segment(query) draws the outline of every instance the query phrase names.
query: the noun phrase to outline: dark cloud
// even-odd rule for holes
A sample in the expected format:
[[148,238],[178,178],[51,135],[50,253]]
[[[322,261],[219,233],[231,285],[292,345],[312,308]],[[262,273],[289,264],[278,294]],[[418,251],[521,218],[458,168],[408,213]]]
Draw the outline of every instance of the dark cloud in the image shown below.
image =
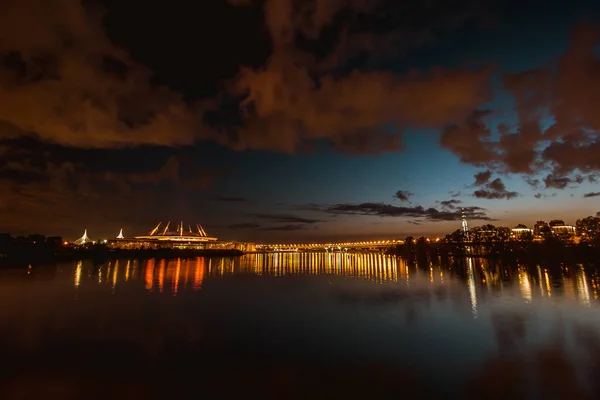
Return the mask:
[[[87,6],[90,2],[71,0],[56,0],[50,8],[45,0],[21,0],[1,3],[0,15],[0,121],[12,135],[34,132],[43,140],[81,148],[120,148],[145,144],[175,146],[191,144],[208,138],[235,149],[255,148],[291,153],[306,147],[307,143],[322,139],[328,141],[339,151],[361,154],[401,150],[401,131],[406,127],[442,127],[455,120],[465,118],[473,109],[490,100],[491,69],[411,71],[403,75],[379,71],[368,65],[358,69],[356,61],[368,53],[375,57],[431,41],[446,29],[453,29],[486,13],[488,1],[460,0],[449,6],[443,1],[405,5],[386,0],[297,1],[293,0],[229,1],[233,5],[263,7],[265,25],[272,40],[272,54],[261,68],[243,67],[238,74],[222,84],[226,93],[216,98],[188,102],[174,90],[154,84],[152,72],[111,41],[105,31],[101,13]],[[241,106],[221,121],[217,116],[230,111],[223,103],[225,99],[243,99]],[[329,39],[325,29],[334,30]],[[234,120],[233,126],[223,120]]]
[[526,183],[530,185],[531,187],[535,189],[539,188],[540,184],[540,180],[536,178],[534,178],[530,176],[525,176],[524,178]]
[[456,209],[459,204],[463,204],[461,200],[453,199],[449,199],[451,200],[440,201],[440,205],[445,208],[453,210]]
[[142,144],[165,145],[183,145],[211,135],[209,129],[199,129],[202,119],[182,100],[180,95],[164,87],[153,87],[150,82],[151,74],[145,67],[135,62],[122,50],[116,47],[107,37],[102,26],[102,14],[84,6],[84,1],[68,0],[53,1],[51,6],[44,0],[3,1],[0,7],[0,116],[0,121],[13,131],[34,132],[42,139],[76,147],[122,147]]
[[507,189],[503,181],[499,177],[490,182],[492,171],[485,171],[475,174],[475,181],[474,186],[478,186],[482,188],[477,190],[472,195],[477,198],[484,199],[512,199],[521,195],[517,192],[505,190]]
[[507,199],[507,200],[515,198],[519,196],[519,193],[515,192],[507,191],[496,191],[484,189],[479,189],[481,190],[476,190],[473,194],[474,197],[481,199]]
[[300,223],[280,225],[268,226],[263,226],[257,223],[251,222],[246,223],[234,224],[228,226],[229,229],[238,230],[243,230],[266,231],[296,231],[309,229],[307,223]]
[[[190,165],[184,153],[165,148],[107,149],[74,149],[56,144],[51,144],[30,138],[9,139],[0,139],[0,231],[8,231],[17,233],[41,231],[52,234],[75,234],[85,226],[99,229],[127,227],[146,227],[156,223],[156,219],[189,216],[195,218],[197,211],[190,210],[186,204],[195,195],[210,187],[214,180],[225,176],[230,172],[217,166]],[[138,162],[132,164],[131,159],[141,155]],[[174,215],[169,215],[174,208],[178,209]]]
[[[265,71],[243,71],[238,81],[239,92],[248,92],[249,96],[245,104],[249,107],[242,127],[235,132],[238,148],[263,148],[292,153],[306,140],[328,139],[336,147],[347,148],[349,144],[355,154],[360,148],[369,153],[388,151],[396,151],[401,148],[399,136],[404,126],[434,127],[442,125],[487,100],[489,95],[481,93],[489,76],[488,70],[471,73],[439,71],[428,75],[417,74],[410,77],[399,78],[392,74],[380,72],[363,73],[357,72],[343,78],[324,77],[317,88],[307,72],[286,60],[273,60]],[[395,136],[381,130],[384,125],[394,125],[397,129]]]
[[48,180],[50,178],[48,176],[41,173],[35,171],[31,171],[20,169],[20,167],[16,165],[8,165],[0,168],[0,181],[6,181],[24,185],[36,183],[40,183]]
[[217,198],[218,201],[223,202],[230,202],[235,203],[248,202],[248,199],[240,197],[228,196],[221,196]]
[[[267,22],[275,47],[284,47],[291,43],[298,44],[297,37],[304,38],[303,45],[295,49],[305,60],[321,70],[325,70],[338,67],[347,61],[368,52],[370,61],[382,56],[401,55],[410,48],[430,42],[446,31],[453,29],[468,21],[480,22],[496,10],[492,1],[462,0],[454,1],[451,5],[443,1],[432,1],[425,3],[400,3],[394,0],[336,0],[332,1],[304,0],[228,0],[231,4],[245,6],[254,5],[263,6]],[[322,38],[325,29],[336,33],[337,40],[328,44],[328,51],[320,56],[306,54],[314,40]]]
[[[0,140],[0,154],[3,158],[0,162],[0,175],[15,184],[27,184],[34,180],[63,181],[66,186],[60,188],[74,189],[84,187],[91,188],[105,184],[111,184],[115,187],[112,193],[130,193],[133,185],[145,184],[156,185],[167,182],[178,188],[199,189],[208,189],[213,181],[230,173],[227,169],[193,165],[188,164],[184,155],[169,151],[162,152],[156,148],[131,150],[91,149],[81,149],[75,150],[69,147],[22,138]],[[133,152],[139,156],[147,156],[138,163],[131,163]]]
[[[426,208],[422,206],[406,207],[395,206],[382,203],[362,203],[360,204],[337,204],[325,207],[323,211],[333,214],[360,215],[364,215],[384,217],[394,217],[421,218],[431,221],[456,221],[461,219],[461,210],[452,211],[440,210],[433,208]],[[483,208],[477,207],[464,207],[465,212],[470,219],[479,220],[492,220],[485,213]]]
[[260,230],[267,231],[294,231],[305,230],[309,228],[305,225],[297,224],[288,224],[286,225],[274,226],[259,228]]
[[480,186],[485,184],[488,183],[492,175],[492,171],[486,170],[488,171],[483,171],[478,173],[474,175],[475,179],[475,181],[474,185],[476,186]]
[[[441,145],[455,154],[464,162],[479,166],[487,166],[497,171],[528,174],[551,170],[552,179],[546,180],[546,187],[565,188],[573,179],[572,175],[578,171],[592,173],[600,170],[600,117],[597,111],[600,95],[596,88],[600,83],[600,60],[595,51],[599,43],[600,30],[596,27],[581,25],[574,30],[569,47],[555,62],[538,69],[512,74],[504,74],[503,85],[515,97],[515,107],[519,120],[517,126],[498,125],[499,139],[492,139],[489,121],[485,124],[484,119],[490,115],[489,111],[476,111],[461,123],[447,127],[441,138]],[[544,131],[540,120],[549,117],[554,120],[554,124]]]
[[[233,133],[234,148],[260,148],[292,153],[309,141],[324,139],[330,142],[334,148],[353,153],[372,153],[401,150],[401,133],[404,127],[441,127],[458,118],[464,117],[473,109],[489,100],[491,69],[450,71],[439,68],[425,73],[413,71],[403,76],[371,69],[364,71],[355,68],[347,73],[344,69],[348,54],[354,52],[355,47],[347,42],[359,38],[369,47],[379,41],[366,39],[365,35],[348,34],[342,38],[346,41],[327,53],[330,57],[318,59],[296,42],[298,37],[317,39],[325,26],[329,26],[339,15],[349,18],[383,12],[377,7],[380,2],[350,0],[305,2],[286,0],[270,0],[263,3],[266,24],[273,43],[273,53],[264,67],[260,69],[243,68],[229,87],[237,95],[244,96],[242,123]],[[427,7],[427,13],[425,9],[409,10],[413,14],[399,13],[410,21],[409,15],[425,17],[436,11],[436,7]],[[415,25],[411,24],[411,34],[414,35]],[[407,25],[395,24],[396,29]],[[241,2],[247,5],[259,2]],[[462,2],[475,5],[474,1]]]
[[403,190],[400,190],[395,193],[394,198],[404,202],[409,202],[409,198],[414,195],[412,192]]
[[440,138],[441,146],[457,155],[461,162],[478,166],[484,166],[488,165],[493,161],[494,145],[491,141],[491,131],[484,122],[483,119],[491,114],[491,110],[474,110],[465,117],[463,122],[451,124],[444,129]]
[[238,230],[253,229],[251,230],[259,229],[260,227],[260,225],[256,223],[241,223],[239,224],[233,224],[228,226],[229,229]]
[[581,175],[570,176],[554,174],[548,174],[544,179],[544,183],[546,188],[564,189],[568,187],[569,185],[573,184],[577,185],[583,183],[584,179]]
[[588,192],[590,193],[585,193],[583,197],[585,198],[596,197],[600,196],[600,192]]
[[311,224],[320,223],[326,221],[315,219],[305,218],[289,214],[248,214],[249,217],[251,217],[272,222],[286,223],[297,224]]

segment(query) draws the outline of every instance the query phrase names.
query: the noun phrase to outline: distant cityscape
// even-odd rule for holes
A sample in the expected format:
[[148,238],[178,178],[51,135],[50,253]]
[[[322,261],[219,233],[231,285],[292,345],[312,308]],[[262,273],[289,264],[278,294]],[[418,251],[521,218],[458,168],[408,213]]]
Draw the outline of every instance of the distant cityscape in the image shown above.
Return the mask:
[[[13,238],[8,234],[0,234],[0,243],[6,243],[11,238],[23,242],[29,240],[33,242],[46,240],[69,246],[85,247],[103,245],[109,248],[134,250],[145,249],[161,249],[165,248],[195,250],[238,250],[244,252],[269,251],[350,249],[368,249],[375,250],[403,244],[406,238],[394,238],[377,240],[347,241],[320,243],[258,243],[221,240],[208,234],[201,224],[186,225],[182,222],[175,224],[161,222],[152,229],[146,235],[127,237],[122,230],[113,238],[93,240],[85,229],[80,238],[71,242],[63,241],[59,236],[46,238],[41,235],[30,235],[26,237]],[[577,243],[595,238],[600,235],[600,217],[591,216],[577,220],[575,225],[566,224],[564,220],[554,219],[548,222],[538,221],[531,227],[524,224],[518,224],[512,228],[484,224],[471,228],[466,214],[462,212],[459,229],[442,237],[425,237],[426,241],[434,242],[455,241],[459,239],[469,242],[481,242],[502,240],[521,241],[542,241],[550,235],[568,242]]]

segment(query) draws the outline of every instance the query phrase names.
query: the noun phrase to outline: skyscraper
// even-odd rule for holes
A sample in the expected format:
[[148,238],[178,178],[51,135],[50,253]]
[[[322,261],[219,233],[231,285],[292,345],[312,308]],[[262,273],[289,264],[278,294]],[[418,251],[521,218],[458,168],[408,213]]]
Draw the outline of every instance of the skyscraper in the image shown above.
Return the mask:
[[462,210],[461,208],[462,214],[461,213],[462,226],[462,230],[465,237],[466,238],[468,238],[469,234],[467,218],[464,208]]

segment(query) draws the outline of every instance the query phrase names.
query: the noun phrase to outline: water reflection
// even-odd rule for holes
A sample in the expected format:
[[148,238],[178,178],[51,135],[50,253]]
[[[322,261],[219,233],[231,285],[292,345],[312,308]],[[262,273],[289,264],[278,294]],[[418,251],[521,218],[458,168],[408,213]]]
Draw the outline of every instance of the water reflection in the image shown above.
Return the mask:
[[475,273],[474,271],[473,260],[470,258],[467,259],[468,269],[468,285],[472,311],[475,318],[477,317],[477,297],[475,279]]
[[[518,296],[525,302],[539,301],[552,298],[556,294],[562,299],[572,300],[589,307],[598,307],[598,274],[595,269],[588,271],[581,265],[566,267],[552,274],[546,269],[538,265],[534,268],[505,266],[482,259],[467,259],[453,266],[443,266],[431,263],[423,267],[410,264],[400,258],[378,254],[275,253],[248,255],[240,258],[220,259],[206,259],[201,257],[192,259],[156,260],[118,260],[99,265],[78,261],[71,271],[74,288],[78,288],[83,284],[108,284],[114,289],[124,282],[143,280],[147,291],[176,295],[182,290],[200,290],[205,279],[246,274],[277,277],[292,276],[333,276],[367,281],[378,284],[404,282],[408,285],[417,282],[421,284],[426,280],[431,285],[445,285],[463,282],[468,295],[473,316],[477,317],[478,293],[510,293]],[[67,273],[63,267],[61,274]]]
[[371,396],[393,390],[405,398],[417,393],[421,398],[462,394],[468,398],[523,398],[535,393],[552,398],[557,393],[563,397],[584,398],[600,393],[600,303],[598,297],[598,272],[589,266],[574,265],[551,271],[543,266],[512,266],[480,259],[465,259],[448,266],[433,261],[418,265],[381,254],[274,253],[226,259],[116,260],[99,263],[88,261],[0,273],[0,335],[0,351],[7,362],[0,371],[0,398],[24,398],[14,395],[27,391],[25,398],[41,397],[58,383],[76,394],[60,398],[88,398],[89,386],[113,389],[104,395],[111,398],[143,398],[159,393],[170,398],[187,393],[183,376],[224,392],[219,396],[263,394],[268,399],[318,394],[338,397],[344,394]]
[[79,287],[81,280],[82,267],[83,263],[82,261],[78,261],[76,267],[75,266],[74,279],[74,284],[75,288]]

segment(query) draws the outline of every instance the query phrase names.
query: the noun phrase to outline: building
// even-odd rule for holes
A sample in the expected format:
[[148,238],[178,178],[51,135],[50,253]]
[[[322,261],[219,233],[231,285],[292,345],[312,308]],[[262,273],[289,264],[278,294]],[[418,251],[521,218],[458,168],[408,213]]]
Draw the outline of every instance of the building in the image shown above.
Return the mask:
[[574,236],[576,232],[576,226],[566,225],[562,224],[564,225],[559,225],[551,226],[551,229],[554,234],[563,234],[571,236]]
[[469,231],[467,217],[464,209],[465,208],[461,209],[461,228],[465,239],[468,239],[469,237]]
[[544,221],[537,221],[534,226],[534,236],[541,236],[550,231],[549,225]]
[[533,234],[534,230],[529,228],[528,227],[524,225],[520,224],[515,227],[511,229],[511,233],[510,234],[511,238],[516,239],[524,239],[528,237],[529,237],[533,238]]
[[576,226],[566,225],[564,221],[556,219],[549,222],[549,227],[554,235],[562,235],[575,236],[576,230]]
[[130,238],[125,237],[121,228],[118,236],[113,239],[109,239],[103,242],[110,248],[119,249],[136,249],[140,250],[153,249],[162,249],[166,248],[173,249],[200,250],[239,250],[245,252],[251,252],[255,251],[255,244],[253,243],[226,241],[220,241],[215,237],[209,236],[200,224],[196,224],[194,228],[189,224],[186,230],[182,221],[174,230],[169,230],[170,222],[161,229],[162,221],[153,229],[147,235]]

